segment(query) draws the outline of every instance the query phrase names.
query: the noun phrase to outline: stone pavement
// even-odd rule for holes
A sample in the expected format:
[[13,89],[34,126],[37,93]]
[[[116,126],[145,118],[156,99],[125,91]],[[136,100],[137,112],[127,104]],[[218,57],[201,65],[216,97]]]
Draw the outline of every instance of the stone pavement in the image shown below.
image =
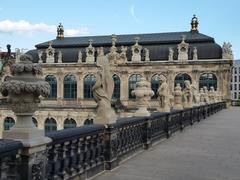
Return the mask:
[[229,109],[225,109],[210,117],[208,119],[196,124],[189,128],[185,129],[182,133],[178,133],[169,139],[163,142],[123,163],[117,168],[112,171],[107,171],[93,179],[96,180],[174,180],[240,180],[240,107],[232,107]]

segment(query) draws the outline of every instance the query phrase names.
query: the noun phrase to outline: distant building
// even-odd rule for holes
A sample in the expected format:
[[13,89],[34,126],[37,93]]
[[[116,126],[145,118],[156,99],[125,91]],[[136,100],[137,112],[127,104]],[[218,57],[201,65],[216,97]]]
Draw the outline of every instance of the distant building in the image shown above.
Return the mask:
[[234,60],[233,63],[232,73],[231,86],[231,96],[232,100],[236,100],[240,99],[240,60]]

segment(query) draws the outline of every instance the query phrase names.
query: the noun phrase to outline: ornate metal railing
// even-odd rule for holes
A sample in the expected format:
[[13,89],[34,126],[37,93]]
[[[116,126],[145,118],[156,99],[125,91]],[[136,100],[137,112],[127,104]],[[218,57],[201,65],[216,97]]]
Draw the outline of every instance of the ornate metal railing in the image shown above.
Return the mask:
[[[51,180],[66,179],[75,179],[73,178],[86,179],[106,170],[110,170],[119,165],[124,160],[130,157],[134,154],[147,149],[154,143],[170,137],[174,133],[178,131],[182,131],[185,127],[189,126],[213,114],[222,109],[226,108],[226,103],[222,102],[181,110],[176,110],[169,113],[163,113],[155,112],[149,117],[142,117],[120,118],[115,124],[101,125],[90,125],[77,128],[67,129],[48,133],[45,135],[52,139],[52,142],[47,144],[46,157],[47,155],[45,179]],[[0,174],[0,179],[18,179],[18,174],[29,172],[21,169],[23,165],[25,157],[21,154],[19,156],[18,151],[22,149],[22,145],[19,141],[1,140],[0,143],[0,165],[1,169]],[[38,172],[38,169],[33,170]]]

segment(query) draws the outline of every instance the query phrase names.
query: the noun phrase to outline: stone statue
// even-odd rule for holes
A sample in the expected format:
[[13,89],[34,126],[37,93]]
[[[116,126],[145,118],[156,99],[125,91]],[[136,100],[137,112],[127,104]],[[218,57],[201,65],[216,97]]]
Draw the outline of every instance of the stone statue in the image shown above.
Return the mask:
[[169,92],[169,88],[167,83],[166,80],[165,76],[161,75],[160,76],[160,84],[161,84],[157,91],[159,103],[160,106],[159,109],[160,112],[170,112],[170,105]]
[[93,40],[90,39],[89,41],[89,45],[86,49],[86,63],[93,64],[94,64],[95,59],[94,55],[95,51],[95,49],[92,45]]
[[58,51],[58,63],[62,63],[62,52],[60,51]]
[[200,88],[200,93],[199,91],[200,97],[200,105],[205,105],[205,94],[203,88]]
[[151,98],[154,94],[154,93],[151,88],[151,83],[147,81],[143,76],[136,84],[136,87],[131,93],[136,96],[137,103],[138,109],[134,114],[134,116],[150,116],[150,112],[147,109],[149,105],[149,102]]
[[20,62],[20,59],[21,53],[19,48],[16,48],[15,53],[16,53],[15,58],[16,56],[16,63]]
[[82,63],[82,53],[80,49],[78,52],[78,63]]
[[173,57],[174,51],[171,46],[170,48],[169,46],[169,52],[168,59],[169,61],[173,61]]
[[113,33],[111,37],[112,45],[110,48],[110,51],[107,55],[107,56],[109,60],[110,65],[113,66],[117,65],[117,59],[119,55],[117,52],[116,42],[117,40],[115,33],[114,35]]
[[209,95],[208,90],[206,86],[203,87],[204,93],[204,100],[205,104],[209,104]]
[[139,45],[138,42],[140,38],[136,37],[135,39],[135,43],[132,47],[131,49],[132,51],[132,60],[131,58],[132,62],[141,62],[141,54],[142,46]]
[[194,47],[193,52],[193,60],[197,60],[198,58],[197,52],[198,54],[198,52],[196,47]]
[[43,51],[42,50],[38,50],[38,53],[39,63],[43,63],[42,57],[43,53]]
[[178,44],[178,60],[183,61],[189,60],[188,59],[188,50],[189,44],[185,42],[186,35],[185,37],[183,34],[182,39],[182,40],[180,44]]
[[145,61],[150,61],[150,59],[149,50],[146,48],[144,48],[145,54]]
[[196,82],[194,82],[191,84],[191,88],[193,97],[193,106],[199,106],[199,103],[200,99],[198,91]]
[[215,94],[216,96],[214,88],[215,87],[211,86],[209,92],[209,99],[210,103],[215,103],[216,99]]
[[189,80],[185,80],[184,82],[185,86],[183,93],[184,104],[184,108],[191,108],[193,107],[192,103],[193,97],[191,85]]
[[112,78],[112,75],[110,71],[110,66],[108,60],[105,56],[100,56],[100,57],[97,62],[98,71],[96,77],[96,82],[92,89],[94,98],[97,104],[97,115],[96,122],[105,124],[114,123],[116,120],[116,115],[114,111],[111,107],[111,100],[114,88],[114,82]]
[[222,48],[222,59],[231,59],[232,61],[233,57],[233,53],[231,47],[232,49],[232,45],[228,42],[229,43],[224,42]]
[[54,60],[55,50],[52,46],[52,42],[50,40],[49,45],[49,46],[46,50],[46,57],[47,55],[46,59],[46,63],[54,63]]
[[117,62],[120,64],[125,64],[123,63],[127,62],[127,46],[123,47],[125,46],[121,46],[120,60]]
[[182,100],[182,95],[183,95],[180,84],[178,82],[176,86],[174,89],[174,94],[173,92],[174,98],[174,109],[181,109],[179,110],[183,109]]

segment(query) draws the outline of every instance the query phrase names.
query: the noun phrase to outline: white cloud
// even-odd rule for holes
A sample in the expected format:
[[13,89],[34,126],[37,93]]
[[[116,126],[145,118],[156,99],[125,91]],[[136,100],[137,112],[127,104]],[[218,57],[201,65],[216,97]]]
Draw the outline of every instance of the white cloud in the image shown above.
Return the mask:
[[[6,20],[2,20],[4,21],[0,21],[0,32],[7,33],[18,33],[22,34],[25,33],[32,34],[36,32],[42,32],[56,34],[57,25],[50,25],[43,23],[41,23],[33,24],[29,22],[24,20],[16,21]],[[80,28],[78,29],[65,29],[65,35],[68,36],[74,36],[85,35],[89,34],[89,33],[87,28]]]
[[132,5],[131,6],[129,10],[130,13],[134,20],[138,23],[140,23],[140,22],[135,13],[135,5],[134,4]]

